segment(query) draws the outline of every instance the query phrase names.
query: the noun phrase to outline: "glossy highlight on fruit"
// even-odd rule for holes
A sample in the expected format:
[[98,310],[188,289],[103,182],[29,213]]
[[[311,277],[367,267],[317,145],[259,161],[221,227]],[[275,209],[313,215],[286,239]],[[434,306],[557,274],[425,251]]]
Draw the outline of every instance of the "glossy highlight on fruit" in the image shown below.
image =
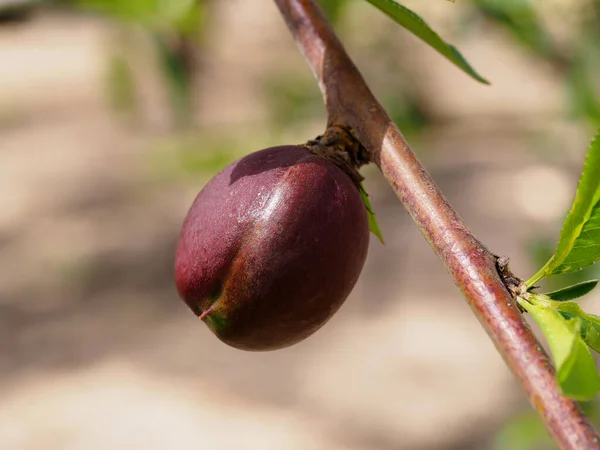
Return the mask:
[[258,151],[231,164],[213,178],[201,191],[192,205],[184,222],[176,252],[175,273],[178,291],[191,310],[204,321],[219,339],[236,348],[256,351],[283,348],[298,342],[312,334],[331,318],[348,296],[360,275],[368,251],[369,231],[366,210],[357,187],[346,173],[333,163],[299,146],[281,146]]

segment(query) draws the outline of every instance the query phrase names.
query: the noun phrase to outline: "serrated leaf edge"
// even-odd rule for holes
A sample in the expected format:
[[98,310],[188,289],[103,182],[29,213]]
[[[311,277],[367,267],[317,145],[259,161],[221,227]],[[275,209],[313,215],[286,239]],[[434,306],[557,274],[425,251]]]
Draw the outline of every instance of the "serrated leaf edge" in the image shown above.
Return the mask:
[[[589,148],[578,185],[574,200],[571,208],[565,219],[565,221],[561,230],[561,237],[567,225],[567,221],[570,217],[572,212],[576,209],[578,197],[579,189],[583,182],[586,175],[586,171],[591,159],[594,155],[592,154],[597,145],[598,150],[595,151],[600,152],[600,129],[591,142]],[[584,220],[576,227],[577,233],[573,233],[574,237],[570,240],[569,251],[565,253],[562,259],[556,267],[557,268],[561,266],[570,253],[576,240],[581,234],[582,229],[589,220],[595,206],[600,200],[600,185],[596,190],[591,202],[584,215]],[[552,271],[550,274],[556,274],[563,273],[563,271],[557,272]],[[551,260],[552,261],[555,259],[556,253]]]
[[[581,185],[594,149],[597,144],[600,152],[600,128],[590,143],[589,148],[572,205],[567,215],[563,224],[557,245],[557,251],[559,246],[568,221],[575,209],[579,191]],[[569,254],[573,247],[574,243],[580,235],[583,228],[589,219],[593,210],[594,205],[600,200],[600,187],[596,192],[594,196],[596,200],[591,202],[589,207],[584,216],[584,220],[574,229],[578,229],[578,233],[572,233],[575,237],[570,241],[569,249],[555,266],[555,268],[560,267]],[[557,259],[556,252],[539,271],[526,282],[529,288],[542,278],[562,273],[564,272],[555,272],[549,269]]]

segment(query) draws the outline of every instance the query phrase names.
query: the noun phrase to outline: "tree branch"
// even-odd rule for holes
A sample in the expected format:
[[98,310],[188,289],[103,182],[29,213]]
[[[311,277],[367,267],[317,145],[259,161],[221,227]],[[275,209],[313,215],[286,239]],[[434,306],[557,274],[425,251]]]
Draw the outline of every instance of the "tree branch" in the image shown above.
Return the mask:
[[498,274],[495,256],[471,234],[415,156],[401,133],[375,98],[324,17],[314,0],[274,0],[318,81],[325,100],[328,116],[328,124],[352,127],[358,139],[370,153],[372,160],[379,168],[465,296],[469,304],[518,380],[552,436],[562,449],[575,450],[600,449],[600,438],[574,401],[563,396],[557,383],[550,359],[532,333]]

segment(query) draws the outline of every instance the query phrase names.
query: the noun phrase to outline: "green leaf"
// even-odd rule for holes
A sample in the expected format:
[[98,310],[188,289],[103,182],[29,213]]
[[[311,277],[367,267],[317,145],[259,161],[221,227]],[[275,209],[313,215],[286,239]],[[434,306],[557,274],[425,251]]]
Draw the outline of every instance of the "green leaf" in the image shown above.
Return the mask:
[[595,362],[587,345],[581,337],[581,320],[578,318],[574,318],[566,322],[570,329],[576,336],[569,363],[571,364],[568,373],[564,373],[564,378],[559,377],[563,374],[559,373],[558,379],[565,394],[577,400],[590,400],[594,398],[600,390],[600,379]]
[[594,350],[600,354],[600,325],[595,324],[590,322],[588,322],[585,329],[585,334],[584,339],[587,345]]
[[566,301],[578,298],[583,296],[587,294],[595,288],[598,283],[598,280],[591,280],[583,282],[565,288],[550,292],[545,294],[553,300],[558,301]]
[[548,308],[557,310],[561,315],[567,319],[578,318],[581,322],[581,336],[584,340],[591,348],[600,353],[600,316],[587,313],[582,309],[580,305],[574,302],[566,301],[559,301],[551,300],[548,296],[541,294],[531,294],[530,300],[536,307]]
[[558,310],[569,318],[578,318],[582,322],[581,335],[584,340],[591,348],[600,353],[600,317],[592,314],[586,313],[576,302],[559,302],[551,304]]
[[579,184],[572,207],[565,220],[554,255],[539,272],[526,283],[529,287],[543,277],[569,272],[577,271],[596,262],[600,257],[600,129],[589,149]]
[[364,204],[366,208],[368,218],[369,226],[370,231],[379,239],[382,244],[384,244],[384,239],[378,224],[366,191],[361,182],[360,189],[360,194]]
[[469,75],[476,80],[485,84],[490,84],[487,80],[478,74],[469,64],[459,51],[453,46],[447,43],[434,31],[429,26],[422,18],[412,11],[393,0],[366,0],[379,9],[400,25],[424,41]]
[[564,394],[578,400],[590,400],[600,391],[600,379],[592,355],[580,335],[582,321],[576,317],[569,320],[565,318],[557,311],[551,308],[534,305],[520,298],[518,303],[528,311],[540,327],[547,339],[553,356],[558,382]]

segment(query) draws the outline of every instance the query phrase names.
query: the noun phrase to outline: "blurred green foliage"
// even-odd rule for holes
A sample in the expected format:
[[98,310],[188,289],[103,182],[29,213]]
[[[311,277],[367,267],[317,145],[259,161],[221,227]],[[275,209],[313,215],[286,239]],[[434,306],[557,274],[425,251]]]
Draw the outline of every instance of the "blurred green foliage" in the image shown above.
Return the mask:
[[478,13],[496,24],[506,30],[519,45],[530,50],[538,57],[551,59],[559,57],[558,51],[553,42],[548,32],[540,20],[531,0],[510,0],[506,1],[498,0],[476,0],[473,2]]
[[269,133],[238,130],[235,134],[231,133],[226,129],[208,130],[182,132],[157,139],[149,149],[146,168],[150,174],[151,179],[160,181],[190,179],[196,187],[199,179],[207,181],[211,177],[232,162],[246,155],[250,149],[259,149],[277,145],[281,142],[278,136]]
[[151,150],[149,160],[150,165],[149,169],[161,178],[181,179],[182,177],[199,175],[211,176],[218,172],[244,153],[239,147],[239,142],[233,137],[228,138],[221,134],[210,135],[194,133],[192,132],[174,137],[170,137],[157,141]]
[[193,111],[195,63],[194,47],[188,42],[184,36],[167,36],[156,32],[153,36],[159,64],[166,84],[174,115],[174,119],[175,124],[181,127],[188,127],[193,117]]
[[578,120],[587,120],[595,129],[600,125],[600,86],[598,74],[600,69],[600,0],[583,0],[574,2],[574,6],[584,11],[570,29],[568,39],[559,39],[540,14],[538,2],[531,0],[473,0],[474,8],[466,22],[473,22],[484,20],[503,30],[521,47],[528,51],[532,57],[548,62],[564,80],[566,93],[568,97],[572,113]]
[[[583,11],[570,29],[568,38],[560,37],[540,12],[544,8],[551,9],[553,5],[531,0],[472,0],[455,5],[460,11],[456,26],[468,34],[474,26],[491,26],[503,31],[517,45],[529,53],[530,57],[548,63],[564,81],[564,91],[570,105],[569,113],[578,120],[583,120],[595,127],[600,126],[600,83],[597,75],[600,71],[600,10],[600,0],[578,0],[573,2],[573,7]],[[191,126],[193,114],[194,81],[202,67],[194,60],[202,45],[202,31],[205,27],[211,6],[211,0],[40,0],[22,1],[12,0],[0,7],[0,12],[10,10],[12,16],[20,9],[30,9],[34,4],[56,5],[87,13],[102,15],[115,20],[123,26],[140,25],[147,31],[154,43],[159,69],[171,102],[174,122],[179,126]],[[316,107],[317,99],[312,80],[296,79],[286,83],[286,78],[273,77],[265,82],[265,93],[273,109],[274,125],[291,125],[297,120],[309,120],[322,112]],[[433,119],[425,113],[427,98],[421,99],[411,94],[411,87],[398,85],[387,88],[382,97],[400,126],[417,133]],[[136,85],[135,70],[130,70],[116,57],[108,61],[113,71],[107,81],[115,88],[114,93],[125,98],[121,101],[113,101],[119,111],[137,100],[131,95]],[[346,10],[360,0],[318,0],[328,19],[335,25],[344,21]],[[291,99],[288,106],[283,105],[286,98]]]
[[528,410],[511,418],[496,435],[493,446],[495,450],[549,450],[555,448],[553,442],[536,412],[532,410]]
[[[102,15],[114,20],[122,28],[142,26],[153,45],[158,69],[164,81],[164,87],[168,95],[172,111],[173,123],[176,128],[189,128],[194,115],[194,81],[198,74],[197,54],[201,45],[201,33],[206,22],[208,0],[66,0],[60,0],[55,3],[71,6],[82,12]],[[127,33],[121,33],[117,26],[115,52],[109,58],[108,84],[111,103],[118,112],[127,112],[130,116],[139,113],[138,100],[136,94],[138,81],[130,61],[123,55],[122,47],[131,47]]]
[[345,9],[352,0],[319,0],[319,3],[326,16],[331,23],[335,25],[341,18],[343,14]]
[[399,89],[388,93],[382,103],[383,103],[390,117],[399,128],[405,136],[411,140],[418,138],[418,135],[431,125],[434,119],[431,115],[427,107],[427,103],[411,91]]
[[[529,407],[527,410],[512,417],[506,422],[496,435],[494,439],[493,446],[494,450],[557,450],[556,445],[551,438],[545,428],[538,414]],[[579,402],[580,406],[594,427],[600,426],[600,403],[596,400],[591,402]]]
[[187,23],[189,19],[190,12],[194,10],[196,0],[115,0],[111,1],[101,0],[71,0],[66,3],[71,3],[86,10],[99,13],[117,19],[131,21],[152,28],[157,28],[180,29],[181,25]]
[[124,116],[133,117],[137,116],[138,112],[138,94],[131,67],[129,62],[125,56],[120,54],[115,53],[109,58],[107,72],[107,79],[108,99],[113,109]]
[[293,75],[286,73],[277,73],[265,80],[263,87],[263,93],[269,108],[269,115],[271,123],[274,128],[290,127],[295,123],[301,123],[325,113],[321,94],[317,85],[312,78]]

